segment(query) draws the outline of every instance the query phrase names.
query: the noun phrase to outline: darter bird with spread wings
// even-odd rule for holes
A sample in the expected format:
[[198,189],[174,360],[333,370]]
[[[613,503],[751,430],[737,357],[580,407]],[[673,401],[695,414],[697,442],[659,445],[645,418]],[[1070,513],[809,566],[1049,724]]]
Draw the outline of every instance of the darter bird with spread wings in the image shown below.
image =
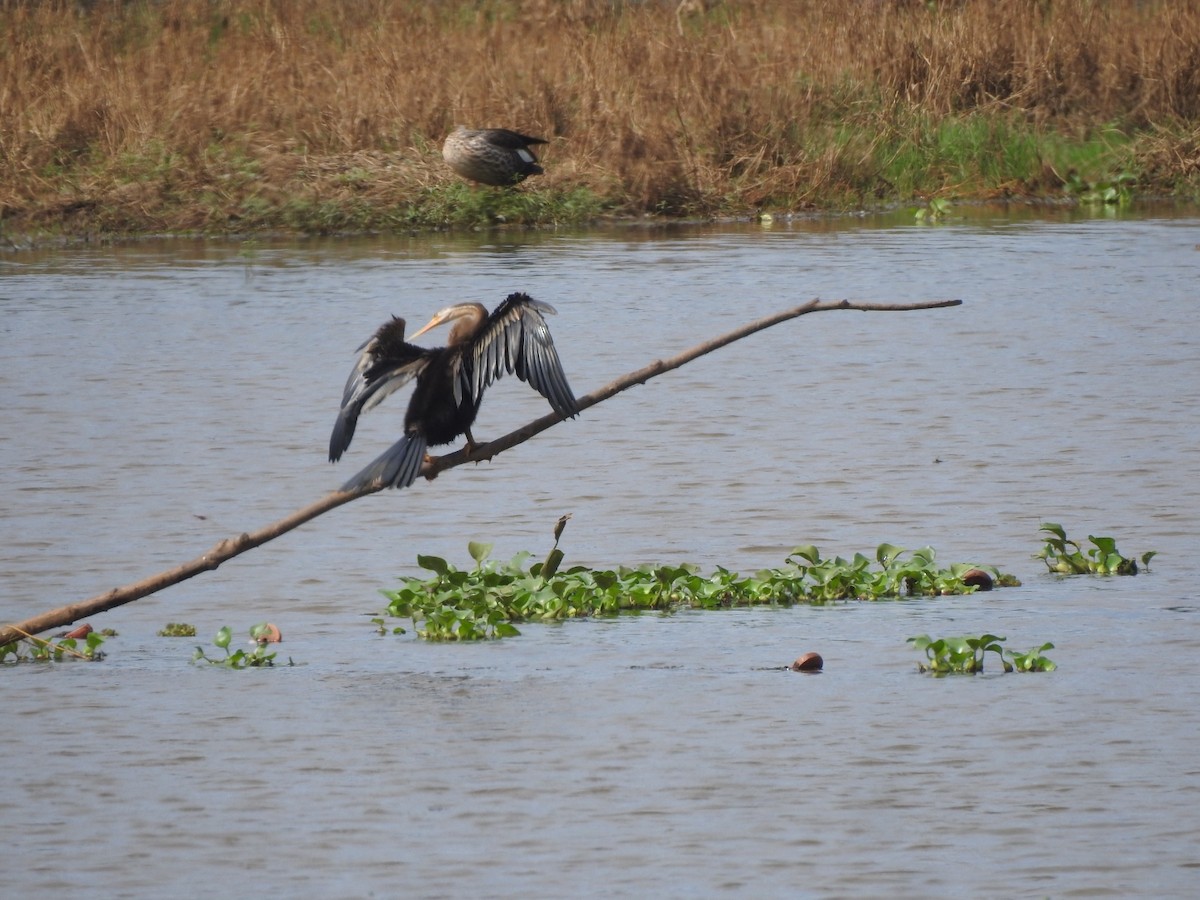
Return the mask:
[[579,411],[578,403],[569,386],[543,315],[556,313],[555,308],[522,293],[512,293],[491,314],[479,303],[462,303],[440,310],[413,338],[443,323],[455,321],[445,347],[424,348],[405,341],[405,321],[397,316],[387,322],[360,348],[361,354],[345,385],[341,406],[330,438],[329,459],[336,463],[350,445],[360,415],[415,378],[416,382],[405,416],[403,436],[396,443],[341,487],[346,492],[370,485],[405,488],[415,480],[426,457],[426,447],[448,444],[465,434],[469,448],[476,445],[470,429],[477,416],[484,390],[505,373],[514,373],[538,391],[561,417],[574,417]]

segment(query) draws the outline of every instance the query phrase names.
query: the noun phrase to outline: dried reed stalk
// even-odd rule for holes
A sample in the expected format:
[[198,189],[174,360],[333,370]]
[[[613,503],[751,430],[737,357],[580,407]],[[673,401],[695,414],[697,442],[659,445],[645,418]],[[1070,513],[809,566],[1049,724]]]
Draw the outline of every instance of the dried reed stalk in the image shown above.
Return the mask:
[[692,4],[678,14],[676,3],[599,0],[475,0],[468,2],[278,0],[52,3],[0,2],[0,217],[104,209],[110,226],[147,219],[165,229],[233,227],[247,211],[301,197],[311,202],[399,202],[448,179],[436,147],[454,123],[509,126],[554,138],[545,184],[581,184],[634,210],[685,211],[733,195],[750,205],[772,197],[803,203],[817,185],[830,189],[871,180],[861,147],[841,148],[837,136],[844,128],[873,134],[904,128],[913,114],[942,117],[982,110],[1019,117],[1068,134],[1083,134],[1109,123],[1142,128],[1200,121],[1200,0],[946,0],[933,6],[914,0],[743,0]]

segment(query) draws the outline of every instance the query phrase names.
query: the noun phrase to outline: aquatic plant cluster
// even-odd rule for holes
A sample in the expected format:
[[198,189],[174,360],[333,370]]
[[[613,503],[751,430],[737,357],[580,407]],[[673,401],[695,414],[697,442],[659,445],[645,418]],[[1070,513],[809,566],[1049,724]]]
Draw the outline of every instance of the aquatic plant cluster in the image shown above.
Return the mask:
[[157,633],[159,637],[194,637],[196,634],[195,626],[185,623],[169,623]]
[[[558,621],[573,618],[681,608],[712,609],[754,606],[785,606],[971,593],[978,589],[970,575],[986,574],[988,585],[1012,586],[1020,582],[992,567],[969,564],[938,565],[932,547],[910,552],[887,543],[878,546],[873,560],[858,552],[853,558],[822,558],[815,546],[795,547],[781,567],[744,576],[722,567],[705,577],[692,565],[624,567],[612,571],[580,567],[558,570],[561,553],[556,548],[546,562],[529,563],[529,554],[521,553],[505,564],[489,560],[492,544],[472,542],[468,549],[476,564],[472,570],[459,569],[441,557],[420,555],[416,562],[433,577],[405,576],[399,589],[381,591],[388,599],[387,616],[410,619],[418,636],[432,640],[475,640],[519,635],[517,623]],[[386,620],[379,618],[374,623],[386,631]]]
[[[270,667],[275,665],[276,651],[267,652],[268,644],[279,641],[279,633],[277,628],[269,623],[259,623],[249,628],[249,635],[254,647],[250,651],[240,648],[232,651],[229,649],[233,633],[229,626],[220,627],[212,643],[225,654],[217,658],[209,657],[202,646],[197,646],[193,655],[193,662],[204,662],[212,665],[235,669]],[[289,658],[288,665],[294,665],[293,661]]]
[[63,637],[56,639],[46,639],[31,635],[22,640],[0,645],[0,663],[31,662],[61,662],[67,659],[77,659],[91,661],[103,660],[105,654],[101,647],[107,637],[113,636],[113,632],[92,631],[88,626],[84,637]]
[[[941,198],[1039,198],[1118,205],[1136,193],[1197,197],[1200,184],[1200,1],[980,0],[863,3],[859,0],[712,0],[687,4],[601,0],[449,0],[437,3],[385,0],[360,3],[168,0],[162,2],[0,3],[5,65],[0,68],[0,110],[7,128],[0,145],[0,228],[9,233],[336,231],[442,226],[470,222],[581,222],[602,214],[696,216],[872,206]],[[528,191],[471,191],[442,162],[441,142],[459,122],[476,127],[505,126],[545,137],[544,174]]]
[[[1092,546],[1085,550],[1075,541],[1068,538],[1062,526],[1056,523],[1044,523],[1039,530],[1047,535],[1043,548],[1034,556],[1044,561],[1050,571],[1060,574],[1134,575],[1138,573],[1137,561],[1133,558],[1123,556],[1117,548],[1115,538],[1104,536],[1087,536]],[[1142,564],[1147,567],[1157,551],[1147,551],[1141,555]]]
[[908,643],[926,654],[926,661],[918,664],[921,671],[940,676],[950,674],[975,674],[983,672],[985,655],[989,652],[996,654],[1005,672],[1043,672],[1056,670],[1056,664],[1042,654],[1045,650],[1053,649],[1054,645],[1048,642],[1025,653],[1014,652],[1003,647],[1004,638],[991,634],[974,636],[950,637],[933,639],[928,635],[921,635],[908,638]]
[[[908,638],[908,642],[926,654],[926,661],[918,663],[920,670],[939,676],[950,674],[973,674],[982,672],[985,654],[992,651],[998,656],[1005,672],[1044,672],[1056,670],[1056,664],[1041,654],[1055,646],[1047,642],[1022,654],[1002,647],[1005,638],[990,634],[932,639],[928,634]],[[1139,571],[1136,561],[1121,554],[1113,537],[1088,535],[1092,546],[1085,551],[1078,543],[1068,538],[1063,527],[1056,523],[1043,523],[1039,531],[1048,536],[1042,550],[1033,556],[1043,560],[1051,572],[1063,575],[1134,575]],[[1157,552],[1149,550],[1140,557],[1146,567]]]

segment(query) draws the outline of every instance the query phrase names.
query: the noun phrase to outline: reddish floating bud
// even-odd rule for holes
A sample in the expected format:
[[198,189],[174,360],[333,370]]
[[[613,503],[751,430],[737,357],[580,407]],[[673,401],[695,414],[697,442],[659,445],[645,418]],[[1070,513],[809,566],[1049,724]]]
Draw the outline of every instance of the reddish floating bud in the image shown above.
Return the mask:
[[989,591],[993,589],[993,579],[988,573],[981,569],[975,568],[969,570],[963,574],[962,580],[965,585],[976,587],[980,591]]
[[802,655],[795,660],[791,666],[792,671],[819,671],[823,669],[823,659],[817,652],[809,652]]

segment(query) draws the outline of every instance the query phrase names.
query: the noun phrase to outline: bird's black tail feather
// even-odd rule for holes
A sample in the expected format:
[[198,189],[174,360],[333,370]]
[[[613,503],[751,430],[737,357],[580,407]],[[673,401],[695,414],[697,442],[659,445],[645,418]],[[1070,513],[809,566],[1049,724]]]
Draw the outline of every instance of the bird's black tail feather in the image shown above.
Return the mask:
[[329,449],[329,462],[337,462],[349,446],[355,431],[358,414],[358,408],[353,406],[345,406],[340,410],[331,434]]
[[378,483],[385,487],[404,488],[412,484],[420,472],[425,457],[426,441],[422,435],[413,434],[405,436],[344,484],[341,489],[345,493]]

